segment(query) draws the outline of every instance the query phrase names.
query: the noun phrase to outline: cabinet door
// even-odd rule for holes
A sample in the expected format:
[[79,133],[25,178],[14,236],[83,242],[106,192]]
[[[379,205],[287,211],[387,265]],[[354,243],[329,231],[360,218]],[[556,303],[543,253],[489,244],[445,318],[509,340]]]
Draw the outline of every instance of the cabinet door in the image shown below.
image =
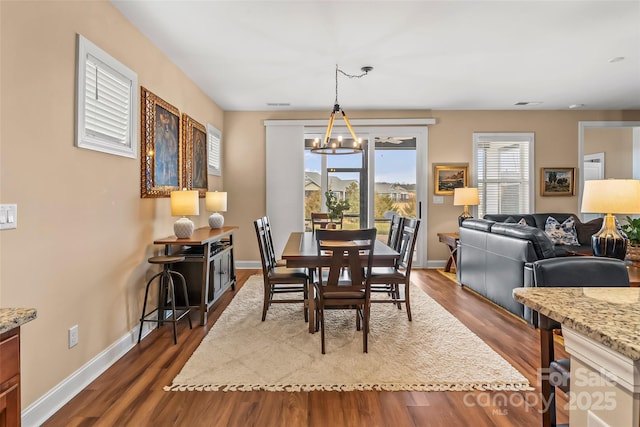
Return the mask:
[[4,390],[0,394],[0,427],[7,427],[20,426],[21,417],[20,398],[19,376],[16,376],[9,381],[1,385]]

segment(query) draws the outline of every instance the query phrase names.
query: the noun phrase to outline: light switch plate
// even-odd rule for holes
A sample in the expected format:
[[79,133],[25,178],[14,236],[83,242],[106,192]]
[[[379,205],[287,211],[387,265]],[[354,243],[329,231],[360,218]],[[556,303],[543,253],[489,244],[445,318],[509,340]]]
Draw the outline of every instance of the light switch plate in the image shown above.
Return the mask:
[[433,204],[443,204],[444,200],[444,197],[442,196],[433,196]]
[[17,204],[0,204],[0,230],[7,229],[17,229]]

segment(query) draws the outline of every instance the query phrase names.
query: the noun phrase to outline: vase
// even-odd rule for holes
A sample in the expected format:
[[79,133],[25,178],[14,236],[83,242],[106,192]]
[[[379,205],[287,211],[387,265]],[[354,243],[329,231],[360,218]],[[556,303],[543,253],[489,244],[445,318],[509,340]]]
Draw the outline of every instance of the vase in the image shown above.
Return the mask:
[[628,244],[627,249],[626,255],[626,259],[633,261],[640,261],[640,246],[639,246]]

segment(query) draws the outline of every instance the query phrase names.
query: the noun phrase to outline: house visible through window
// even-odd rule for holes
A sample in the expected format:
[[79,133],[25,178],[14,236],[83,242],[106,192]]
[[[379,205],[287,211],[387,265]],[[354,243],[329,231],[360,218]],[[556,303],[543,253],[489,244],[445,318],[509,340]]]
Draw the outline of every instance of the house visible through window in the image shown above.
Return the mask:
[[76,146],[80,147],[133,158],[137,158],[137,92],[137,75],[132,71],[82,36],[78,34],[77,39],[77,115]]
[[478,187],[479,201],[477,216],[481,218],[486,214],[506,214],[529,213],[534,211],[533,200],[534,191],[533,166],[533,157],[534,137],[533,133],[473,133],[474,165],[473,186]]

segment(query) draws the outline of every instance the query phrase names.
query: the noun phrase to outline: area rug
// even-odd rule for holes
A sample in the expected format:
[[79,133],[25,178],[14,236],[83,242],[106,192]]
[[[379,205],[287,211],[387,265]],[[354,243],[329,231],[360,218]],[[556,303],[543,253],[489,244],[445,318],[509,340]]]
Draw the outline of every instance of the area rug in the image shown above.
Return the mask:
[[304,321],[301,304],[275,304],[270,307],[266,321],[261,321],[263,290],[262,277],[257,275],[251,277],[238,292],[183,368],[166,391],[299,391],[328,390],[341,391],[364,390],[462,391],[475,390],[531,390],[529,383],[523,375],[419,288],[412,285],[412,322],[408,321],[406,313],[392,304],[380,303],[372,305],[369,345],[369,353],[362,353],[362,333],[355,330],[355,312],[338,310],[326,312],[326,354],[321,354],[320,333],[310,334]]

